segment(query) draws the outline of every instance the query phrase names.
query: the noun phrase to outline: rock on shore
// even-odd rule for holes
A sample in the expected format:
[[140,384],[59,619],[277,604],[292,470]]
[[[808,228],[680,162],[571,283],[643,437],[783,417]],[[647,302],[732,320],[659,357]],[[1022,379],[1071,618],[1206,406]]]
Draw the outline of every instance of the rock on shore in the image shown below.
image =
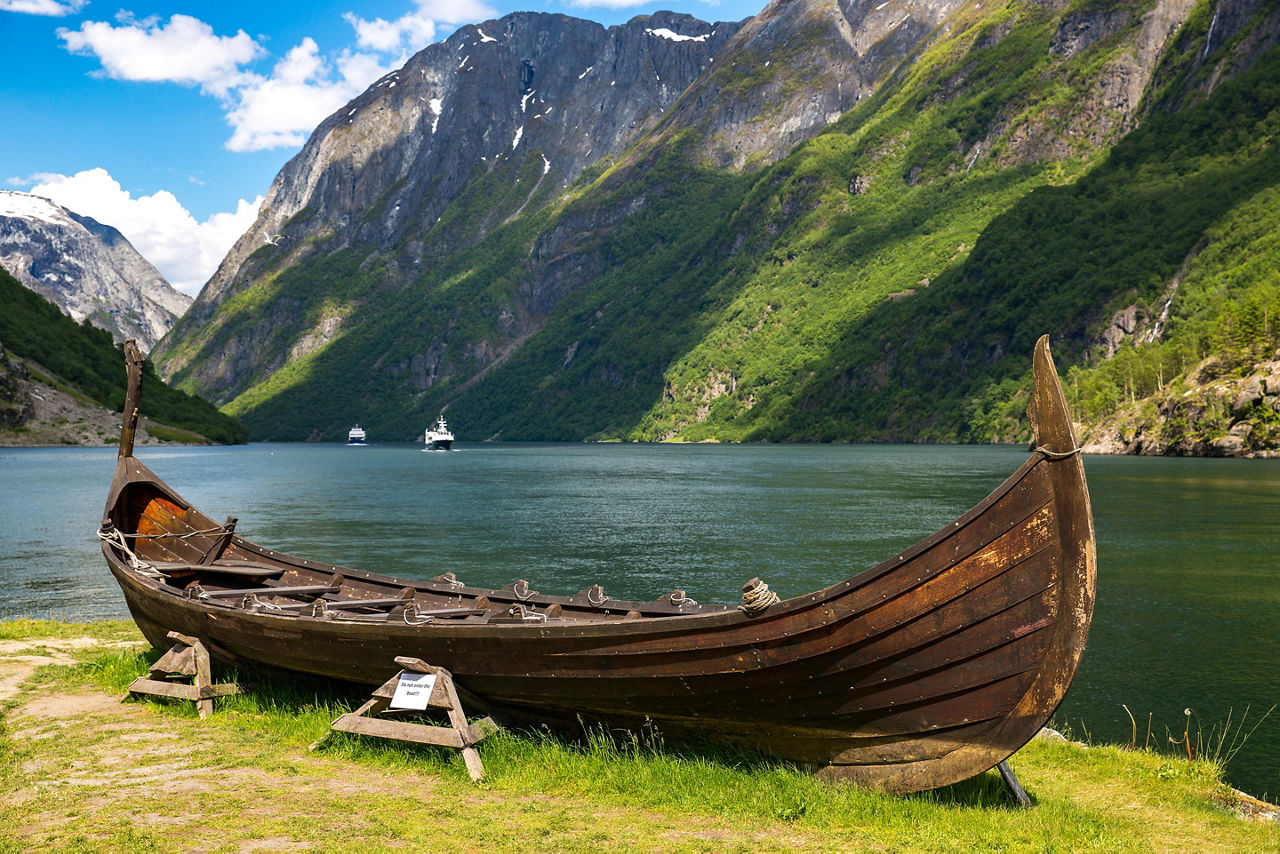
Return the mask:
[[1213,457],[1280,458],[1280,350],[1273,359],[1257,364],[1244,376],[1229,375],[1215,356],[1208,358],[1188,373],[1186,381],[1173,383],[1153,397],[1125,407],[1101,423],[1081,429],[1084,453]]

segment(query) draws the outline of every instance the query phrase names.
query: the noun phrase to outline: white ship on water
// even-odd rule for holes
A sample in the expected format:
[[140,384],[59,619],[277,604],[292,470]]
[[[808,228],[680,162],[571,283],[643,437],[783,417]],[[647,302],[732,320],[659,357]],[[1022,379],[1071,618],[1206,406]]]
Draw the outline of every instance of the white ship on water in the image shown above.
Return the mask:
[[358,425],[349,430],[347,445],[358,446],[362,446],[366,445],[366,431]]
[[427,429],[425,433],[425,446],[424,450],[429,451],[439,450],[444,451],[450,450],[455,438],[453,433],[448,428],[442,413],[433,426]]

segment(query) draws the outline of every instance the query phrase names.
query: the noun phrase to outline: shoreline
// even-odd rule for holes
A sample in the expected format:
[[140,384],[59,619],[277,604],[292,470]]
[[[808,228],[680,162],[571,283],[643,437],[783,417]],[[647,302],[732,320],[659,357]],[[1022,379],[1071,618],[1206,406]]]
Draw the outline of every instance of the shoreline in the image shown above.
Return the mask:
[[[1043,733],[1010,760],[1035,804],[1029,811],[1013,809],[995,771],[945,790],[898,797],[823,782],[770,764],[646,747],[572,746],[543,737],[500,734],[479,744],[487,776],[481,784],[470,783],[458,753],[336,734],[321,752],[308,752],[307,745],[326,730],[333,710],[321,689],[265,674],[247,696],[219,700],[212,717],[201,721],[188,704],[122,699],[123,687],[155,657],[131,623],[0,622],[0,747],[15,764],[0,785],[0,842],[23,848],[189,850],[196,830],[203,848],[219,850],[346,848],[377,851],[391,848],[604,851],[971,850],[996,837],[1009,849],[1266,851],[1280,845],[1279,808],[1223,784],[1211,764],[1103,745],[1081,745]],[[403,821],[415,813],[431,820]]]
[[[1013,449],[1025,449],[1021,443],[989,443],[835,442],[831,443],[811,442],[724,442],[709,440],[694,442],[669,441],[647,442],[628,442],[620,440],[552,440],[532,442],[493,442],[485,441],[466,444],[508,446],[558,444],[685,446],[711,445],[750,446],[765,444],[781,446],[812,446],[835,445],[876,447],[898,445],[906,446],[969,447],[1003,446]],[[1086,444],[1081,447],[1081,455],[1088,457],[1139,457],[1173,459],[1222,459],[1261,460],[1280,459],[1280,449],[1227,454],[1221,453],[1145,453],[1138,450],[1106,450],[1106,446]],[[119,441],[115,438],[98,442],[54,441],[14,441],[12,431],[0,427],[0,448],[96,448],[115,447]],[[149,434],[145,428],[148,422],[140,421],[134,446],[161,447],[235,447],[231,445],[205,441],[176,441],[159,439]],[[342,441],[315,442],[303,439],[285,441],[269,440],[248,441],[244,445],[285,445],[346,446]],[[368,446],[394,446],[422,444],[413,440],[387,440],[380,442],[370,442]],[[114,414],[117,431],[119,414]],[[159,424],[161,429],[171,429]]]

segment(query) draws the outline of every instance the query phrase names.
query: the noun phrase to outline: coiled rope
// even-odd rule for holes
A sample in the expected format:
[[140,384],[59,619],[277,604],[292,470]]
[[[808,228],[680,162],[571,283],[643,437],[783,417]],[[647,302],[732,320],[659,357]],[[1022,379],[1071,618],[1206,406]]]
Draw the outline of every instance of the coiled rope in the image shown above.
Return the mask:
[[674,607],[681,608],[685,605],[695,606],[699,603],[685,595],[684,590],[676,590],[667,595],[669,600]]
[[771,606],[781,601],[779,596],[769,589],[768,585],[759,578],[754,578],[743,586],[743,602],[737,608],[749,617],[755,617],[762,613]]
[[423,625],[434,621],[433,616],[420,616],[419,609],[416,603],[411,602],[405,606],[402,612],[402,619],[406,625],[414,626]]
[[523,604],[515,603],[508,609],[507,614],[509,617],[519,619],[525,622],[545,622],[547,618],[545,614],[535,612],[528,610]]

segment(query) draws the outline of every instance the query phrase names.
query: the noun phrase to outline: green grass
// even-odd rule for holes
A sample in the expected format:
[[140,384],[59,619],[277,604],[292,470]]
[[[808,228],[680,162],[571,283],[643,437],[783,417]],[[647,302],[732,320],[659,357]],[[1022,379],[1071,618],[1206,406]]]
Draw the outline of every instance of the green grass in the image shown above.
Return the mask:
[[110,642],[132,640],[141,641],[141,636],[133,622],[128,620],[97,621],[86,623],[78,623],[33,619],[18,619],[14,620],[0,620],[0,640],[62,639],[88,637],[100,642]]
[[[81,664],[44,666],[29,678],[0,719],[0,849],[187,851],[197,836],[202,850],[236,850],[254,844],[357,851],[400,848],[526,850],[782,851],[787,850],[997,851],[1274,850],[1280,843],[1280,827],[1243,821],[1234,815],[1236,800],[1215,763],[1107,747],[1032,742],[1010,760],[1036,804],[1029,812],[1013,808],[995,771],[939,791],[896,797],[847,786],[829,786],[790,766],[740,752],[666,744],[653,734],[615,738],[594,730],[573,741],[541,732],[500,731],[479,744],[487,778],[473,785],[456,752],[334,733],[317,753],[306,750],[336,717],[366,699],[368,690],[279,673],[216,671],[217,679],[251,679],[250,693],[218,701],[214,717],[201,722],[190,704],[165,701],[113,701],[159,654],[138,646],[88,652]],[[0,624],[0,638],[51,643],[88,635],[106,643],[138,636],[125,623],[70,625],[28,621]],[[51,711],[59,695],[76,701],[69,712]]]

